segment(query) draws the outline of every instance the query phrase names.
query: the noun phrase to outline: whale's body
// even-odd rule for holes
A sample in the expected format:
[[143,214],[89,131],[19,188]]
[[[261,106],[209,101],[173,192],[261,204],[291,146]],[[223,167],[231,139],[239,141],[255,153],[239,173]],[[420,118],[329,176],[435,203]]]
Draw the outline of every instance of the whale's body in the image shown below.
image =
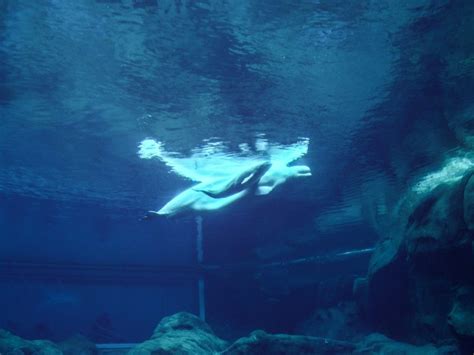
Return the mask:
[[182,192],[167,203],[158,211],[148,211],[157,215],[175,216],[188,213],[192,211],[203,212],[211,211],[220,209],[244,197],[248,191],[244,190],[229,196],[217,199],[209,196],[202,192],[195,190],[195,187],[191,187]]
[[193,154],[189,157],[180,157],[163,149],[163,144],[152,139],[145,139],[139,146],[139,156],[144,159],[158,158],[168,166],[176,173],[198,183],[176,196],[157,211],[149,211],[153,215],[163,215],[172,216],[194,211],[200,212],[217,210],[225,207],[249,195],[266,195],[273,191],[276,187],[295,177],[311,176],[311,169],[305,165],[288,166],[289,164],[305,155],[308,149],[309,140],[305,138],[300,139],[297,143],[286,145],[270,145],[266,140],[259,138],[256,143],[257,152],[253,155],[245,155],[231,156],[223,151],[222,147],[215,144],[209,144],[200,149],[195,149]]

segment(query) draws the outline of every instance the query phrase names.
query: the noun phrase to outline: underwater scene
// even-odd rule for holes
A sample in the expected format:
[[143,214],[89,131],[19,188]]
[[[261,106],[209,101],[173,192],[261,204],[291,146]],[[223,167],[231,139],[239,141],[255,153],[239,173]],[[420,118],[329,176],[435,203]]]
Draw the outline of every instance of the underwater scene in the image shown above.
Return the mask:
[[474,0],[40,0],[0,0],[0,355],[43,354],[89,355],[150,354],[474,354]]

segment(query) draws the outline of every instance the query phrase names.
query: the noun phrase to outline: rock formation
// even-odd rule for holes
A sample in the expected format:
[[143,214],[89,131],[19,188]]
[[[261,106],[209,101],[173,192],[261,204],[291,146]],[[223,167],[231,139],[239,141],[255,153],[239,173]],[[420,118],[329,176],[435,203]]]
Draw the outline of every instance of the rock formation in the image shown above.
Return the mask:
[[473,227],[474,175],[468,171],[463,178],[450,184],[441,184],[432,190],[422,194],[410,190],[402,199],[397,209],[393,210],[393,224],[384,238],[380,240],[372,257],[367,278],[355,280],[354,293],[361,308],[377,329],[388,335],[418,343],[429,342],[440,344],[456,339],[469,348],[474,339],[474,280]]

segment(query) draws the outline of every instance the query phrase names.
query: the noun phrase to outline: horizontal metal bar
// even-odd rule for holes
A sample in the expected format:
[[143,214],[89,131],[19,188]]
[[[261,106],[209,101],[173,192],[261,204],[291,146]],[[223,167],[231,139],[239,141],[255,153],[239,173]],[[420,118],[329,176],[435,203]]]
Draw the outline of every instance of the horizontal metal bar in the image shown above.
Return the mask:
[[372,253],[373,247],[364,249],[354,250],[326,255],[313,256],[262,263],[255,262],[221,265],[147,265],[127,264],[123,265],[101,264],[57,263],[31,261],[0,261],[0,281],[11,280],[61,281],[72,283],[90,283],[113,284],[129,283],[138,284],[172,284],[188,280],[197,280],[205,274],[218,274],[222,272],[251,272],[271,268],[286,267],[309,264],[323,264],[344,262],[353,258],[367,258]]

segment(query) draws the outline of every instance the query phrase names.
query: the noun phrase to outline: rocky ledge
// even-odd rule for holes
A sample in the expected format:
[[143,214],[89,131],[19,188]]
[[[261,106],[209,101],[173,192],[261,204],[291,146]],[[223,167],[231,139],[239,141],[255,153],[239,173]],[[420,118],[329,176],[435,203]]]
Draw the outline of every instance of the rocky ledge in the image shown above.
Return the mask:
[[[310,336],[279,334],[269,334],[261,330],[254,331],[247,337],[241,338],[232,343],[223,340],[216,336],[207,324],[192,314],[182,312],[162,319],[156,328],[150,339],[136,346],[127,353],[131,355],[145,355],[149,354],[172,355],[183,355],[218,354],[227,355],[248,354],[252,355],[277,354],[322,354],[407,354],[439,355],[458,354],[457,348],[450,346],[441,346],[437,347],[433,345],[416,346],[392,340],[380,334],[372,334],[365,337],[357,343]],[[56,344],[47,340],[26,340],[0,329],[0,354],[5,355],[94,355],[98,353],[94,344],[81,337],[75,337],[65,342]]]
[[146,341],[132,349],[129,354],[137,355],[158,354],[214,354],[231,355],[248,354],[252,355],[273,354],[322,354],[411,354],[436,355],[459,354],[454,346],[443,346],[437,347],[433,345],[416,346],[394,341],[380,334],[372,334],[355,343],[311,336],[280,334],[269,334],[261,330],[254,331],[249,336],[241,338],[231,344],[217,337],[208,325],[192,314],[186,313],[178,313],[172,316],[164,318],[157,327],[150,340]]
[[58,343],[54,343],[48,340],[26,340],[11,333],[5,330],[0,330],[0,354],[5,355],[63,355],[97,355],[96,345],[80,335],[75,336],[65,341]]

